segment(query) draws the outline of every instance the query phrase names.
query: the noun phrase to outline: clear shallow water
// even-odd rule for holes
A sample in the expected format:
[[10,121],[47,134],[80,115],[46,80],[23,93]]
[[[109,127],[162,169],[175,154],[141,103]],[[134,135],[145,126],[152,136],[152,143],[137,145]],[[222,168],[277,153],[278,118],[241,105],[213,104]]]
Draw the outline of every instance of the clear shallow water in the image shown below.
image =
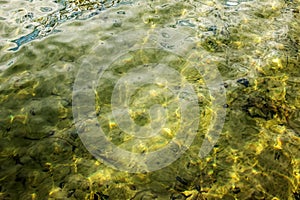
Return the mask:
[[[184,2],[176,1],[120,2],[101,4],[96,2],[76,1],[45,2],[40,1],[12,1],[2,3],[0,27],[1,43],[0,111],[1,155],[1,199],[190,199],[299,199],[299,134],[300,130],[299,109],[299,5],[298,1],[227,2],[221,1]],[[193,87],[198,97],[200,125],[196,136],[188,150],[175,162],[160,170],[144,173],[132,174],[115,170],[98,161],[88,152],[77,134],[72,111],[72,94],[78,69],[84,69],[86,62],[93,66],[103,62],[114,63],[109,66],[121,74],[128,74],[131,67],[149,63],[156,59],[157,63],[164,61],[178,71]],[[128,55],[125,49],[111,42],[120,36],[130,41],[141,33],[150,35],[165,28],[171,28],[176,32],[183,32],[196,41],[196,49],[199,54],[199,65],[206,69],[217,67],[222,77],[226,91],[226,114],[225,123],[215,148],[204,158],[198,158],[199,150],[211,122],[211,116],[219,111],[212,107],[212,100],[205,85],[205,76],[185,67],[184,63],[192,62],[192,58],[166,56],[163,49],[153,55],[145,51]],[[104,131],[113,143],[129,151],[138,152],[150,152],[162,147],[173,137],[172,132],[176,131],[176,117],[171,115],[177,104],[167,98],[157,98],[167,94],[161,88],[148,86],[137,92],[131,105],[134,109],[132,115],[136,124],[143,125],[150,121],[144,107],[149,108],[149,102],[144,97],[148,95],[147,91],[152,91],[152,101],[172,106],[168,115],[169,127],[165,131],[163,137],[150,140],[140,146],[133,146],[135,141],[128,140],[128,135],[121,134],[108,114],[111,109],[109,101],[113,89],[114,77],[108,71],[95,91],[98,96],[95,108]],[[111,52],[118,52],[118,48],[125,53],[123,57],[117,57]],[[169,51],[182,51],[182,45],[174,43],[178,45]],[[24,41],[16,52],[16,41]],[[143,44],[143,40],[135,44],[139,50]],[[129,49],[134,45],[128,42]]]

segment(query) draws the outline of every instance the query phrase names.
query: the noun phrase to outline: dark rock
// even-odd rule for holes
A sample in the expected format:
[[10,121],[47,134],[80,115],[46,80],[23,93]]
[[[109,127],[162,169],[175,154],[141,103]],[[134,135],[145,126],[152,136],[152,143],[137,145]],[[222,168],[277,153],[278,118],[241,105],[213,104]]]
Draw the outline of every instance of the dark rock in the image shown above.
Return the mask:
[[237,83],[239,83],[245,86],[245,87],[249,87],[249,81],[247,79],[243,78],[240,79],[239,80],[238,78]]

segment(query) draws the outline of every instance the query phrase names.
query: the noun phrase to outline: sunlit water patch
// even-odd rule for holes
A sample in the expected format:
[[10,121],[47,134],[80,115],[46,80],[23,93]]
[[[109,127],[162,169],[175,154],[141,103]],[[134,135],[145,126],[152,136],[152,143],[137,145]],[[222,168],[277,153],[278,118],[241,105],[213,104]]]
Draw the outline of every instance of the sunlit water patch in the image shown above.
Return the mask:
[[[299,1],[230,1],[138,1],[130,2],[70,1],[47,2],[43,1],[18,1],[2,2],[0,26],[1,44],[0,63],[0,120],[1,148],[0,199],[219,199],[299,199],[300,117],[299,106],[299,34],[300,30]],[[176,135],[180,122],[180,112],[176,112],[184,96],[194,101],[193,95],[173,93],[171,89],[191,85],[186,91],[193,91],[197,98],[198,110],[190,109],[190,116],[198,115],[199,119],[186,120],[190,123],[200,120],[195,137],[188,148],[178,139],[175,150],[186,150],[178,159],[161,169],[149,172],[149,165],[143,166],[144,173],[130,174],[107,166],[105,162],[110,162],[113,168],[117,162],[134,167],[137,160],[109,160],[102,151],[102,161],[93,157],[78,135],[84,131],[75,125],[72,107],[79,74],[91,69],[100,69],[95,73],[88,71],[88,75],[100,75],[102,63],[110,63],[101,80],[87,91],[93,91],[94,113],[88,111],[80,124],[99,122],[110,142],[128,152],[148,154],[166,146]],[[214,117],[221,109],[226,109],[225,122],[214,148],[203,158],[199,157],[200,148],[211,128]],[[221,107],[213,107],[214,98],[205,78],[207,74],[213,79],[217,73],[208,73],[215,68],[222,77],[222,83],[214,89],[225,88],[226,97]],[[117,125],[123,122],[114,120],[122,101],[110,102],[113,95],[120,100],[123,91],[133,97],[127,103],[132,119],[130,127]],[[134,85],[125,77],[139,74],[142,80],[153,80],[146,76],[149,71],[157,77],[155,84],[147,84],[137,89],[134,94],[129,93]],[[153,130],[163,124],[160,134],[148,140],[146,133],[152,134],[150,126],[138,135],[125,133],[148,124],[155,118],[159,120]],[[164,42],[156,37],[158,33],[167,38],[175,33],[187,35],[192,48],[173,42]],[[152,102],[170,109],[165,112],[155,106],[151,112]],[[203,71],[199,72],[192,68],[195,59]],[[141,48],[150,44],[152,49]],[[145,139],[132,139],[137,135]],[[84,83],[90,81],[81,76]],[[171,69],[161,70],[168,65]],[[108,148],[107,153],[114,152]],[[191,55],[191,51],[198,52]],[[168,32],[160,30],[173,30]]]

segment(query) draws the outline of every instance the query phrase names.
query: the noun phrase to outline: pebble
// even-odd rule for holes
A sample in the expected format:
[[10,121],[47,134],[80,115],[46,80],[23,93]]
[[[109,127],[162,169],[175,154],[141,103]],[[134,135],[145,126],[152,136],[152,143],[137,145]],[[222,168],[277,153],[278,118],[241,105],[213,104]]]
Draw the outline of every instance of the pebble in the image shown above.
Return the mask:
[[242,79],[238,79],[237,82],[238,83],[239,83],[245,86],[245,87],[249,87],[249,81],[245,78],[240,78]]

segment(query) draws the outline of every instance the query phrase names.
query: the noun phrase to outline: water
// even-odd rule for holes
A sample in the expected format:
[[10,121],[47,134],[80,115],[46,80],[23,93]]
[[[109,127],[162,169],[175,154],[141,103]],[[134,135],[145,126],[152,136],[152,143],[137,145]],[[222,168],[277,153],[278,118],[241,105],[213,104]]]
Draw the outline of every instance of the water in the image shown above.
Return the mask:
[[[107,1],[15,1],[1,1],[0,22],[0,123],[1,143],[0,199],[289,199],[300,199],[299,151],[300,137],[299,93],[300,87],[299,59],[300,1]],[[87,132],[99,132],[101,126],[104,135],[85,136]]]

